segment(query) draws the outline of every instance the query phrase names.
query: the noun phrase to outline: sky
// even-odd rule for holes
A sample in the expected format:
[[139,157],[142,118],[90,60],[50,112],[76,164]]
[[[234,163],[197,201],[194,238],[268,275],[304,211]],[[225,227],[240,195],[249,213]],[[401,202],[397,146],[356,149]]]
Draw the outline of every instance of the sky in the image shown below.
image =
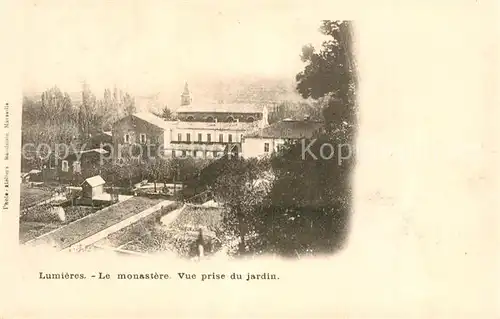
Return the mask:
[[55,85],[66,91],[80,91],[82,81],[86,81],[94,91],[116,86],[137,95],[145,95],[160,91],[166,86],[175,85],[182,88],[184,82],[193,79],[234,77],[255,75],[292,79],[304,66],[300,59],[301,47],[306,44],[319,45],[324,38],[319,31],[320,19],[312,14],[285,6],[280,1],[267,5],[267,10],[253,9],[251,5],[242,6],[231,2],[215,7],[209,1],[99,1],[89,0],[77,2],[69,1],[34,1],[24,7],[24,90],[38,92]]

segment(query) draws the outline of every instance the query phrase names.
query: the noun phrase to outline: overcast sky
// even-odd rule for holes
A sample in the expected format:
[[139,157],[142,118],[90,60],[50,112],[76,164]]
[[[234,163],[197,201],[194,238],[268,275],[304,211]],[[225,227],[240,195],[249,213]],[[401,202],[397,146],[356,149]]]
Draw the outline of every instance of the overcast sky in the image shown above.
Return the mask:
[[83,80],[87,81],[93,90],[99,90],[116,85],[134,94],[147,94],[160,91],[162,87],[174,84],[181,87],[184,81],[199,77],[212,78],[253,74],[293,78],[303,67],[299,57],[303,45],[309,43],[317,45],[324,39],[318,30],[321,21],[306,12],[292,9],[277,2],[268,6],[267,11],[253,10],[248,6],[226,5],[215,8],[207,1],[190,1],[187,5],[180,1],[101,1],[88,0],[79,2],[71,1],[49,1],[35,2],[25,8],[25,30],[24,83],[26,91],[41,91],[56,84],[65,91],[79,91]]

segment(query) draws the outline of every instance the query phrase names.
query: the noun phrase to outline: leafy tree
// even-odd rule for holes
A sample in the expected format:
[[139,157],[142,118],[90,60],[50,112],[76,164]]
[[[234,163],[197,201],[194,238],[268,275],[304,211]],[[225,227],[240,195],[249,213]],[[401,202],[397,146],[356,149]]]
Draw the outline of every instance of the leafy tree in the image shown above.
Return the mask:
[[153,181],[154,185],[154,191],[157,192],[157,182],[163,182],[165,187],[166,181],[171,173],[171,167],[170,159],[165,159],[161,157],[156,157],[156,158],[148,160],[145,165],[146,169],[146,175],[150,181]]
[[91,91],[88,85],[84,82],[82,92],[82,101],[80,105],[78,115],[78,119],[79,127],[81,131],[81,135],[85,138],[89,137],[91,132],[95,130],[96,127],[99,127],[102,122],[102,120],[97,113],[97,100],[95,95]]
[[122,101],[125,114],[126,115],[130,115],[136,113],[136,109],[135,102],[134,98],[128,93],[124,93]]
[[355,105],[357,82],[356,71],[357,67],[352,48],[352,26],[351,22],[345,21],[336,21],[324,20],[320,28],[320,31],[331,38],[323,43],[321,50],[318,53],[311,45],[303,46],[301,57],[302,61],[307,63],[303,71],[297,74],[296,78],[297,82],[297,91],[305,98],[321,99],[325,106],[323,113],[327,125],[326,129],[331,132],[335,131],[341,123],[346,122],[352,125],[355,117],[356,110]]
[[275,180],[269,196],[269,206],[263,208],[260,215],[262,228],[258,229],[263,245],[266,250],[289,256],[311,253],[315,254],[334,251],[342,246],[346,238],[350,209],[351,189],[349,183],[350,172],[353,166],[354,158],[352,147],[356,109],[355,95],[357,84],[355,71],[356,67],[352,54],[351,23],[343,21],[323,21],[320,31],[331,38],[323,43],[322,49],[318,53],[312,46],[304,46],[301,59],[306,63],[304,70],[297,75],[297,89],[303,97],[316,100],[315,105],[322,107],[325,129],[313,139],[288,144],[281,153],[273,157],[272,164]]
[[239,253],[244,254],[250,246],[247,241],[250,236],[256,232],[257,227],[259,224],[259,217],[257,212],[263,205],[271,186],[269,179],[266,175],[267,170],[270,168],[267,161],[260,161],[256,159],[250,159],[246,160],[239,157],[233,157],[232,159],[225,161],[224,173],[218,177],[213,186],[213,190],[215,198],[224,205],[225,210],[223,218],[224,229],[231,237],[235,237],[239,239]]

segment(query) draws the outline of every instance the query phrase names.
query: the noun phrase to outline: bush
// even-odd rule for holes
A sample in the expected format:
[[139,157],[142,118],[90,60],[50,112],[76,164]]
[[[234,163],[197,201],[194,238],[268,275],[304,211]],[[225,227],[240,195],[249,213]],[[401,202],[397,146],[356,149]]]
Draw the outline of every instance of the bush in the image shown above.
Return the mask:
[[97,211],[98,209],[90,207],[82,206],[69,206],[65,208],[66,220],[67,223],[77,220],[84,217]]
[[53,206],[46,204],[48,205],[42,205],[33,207],[28,209],[25,213],[20,216],[20,221],[27,222],[31,222],[52,223],[56,223],[61,222],[57,215],[50,211]]

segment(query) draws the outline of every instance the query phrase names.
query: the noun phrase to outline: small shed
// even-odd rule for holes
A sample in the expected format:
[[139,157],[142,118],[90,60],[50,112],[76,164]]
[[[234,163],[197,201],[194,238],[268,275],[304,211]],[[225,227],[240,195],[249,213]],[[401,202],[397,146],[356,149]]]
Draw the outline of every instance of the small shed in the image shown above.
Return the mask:
[[105,182],[103,178],[99,175],[98,175],[86,179],[81,185],[82,189],[82,197],[84,198],[88,198],[92,199],[101,195],[104,193],[104,186]]

